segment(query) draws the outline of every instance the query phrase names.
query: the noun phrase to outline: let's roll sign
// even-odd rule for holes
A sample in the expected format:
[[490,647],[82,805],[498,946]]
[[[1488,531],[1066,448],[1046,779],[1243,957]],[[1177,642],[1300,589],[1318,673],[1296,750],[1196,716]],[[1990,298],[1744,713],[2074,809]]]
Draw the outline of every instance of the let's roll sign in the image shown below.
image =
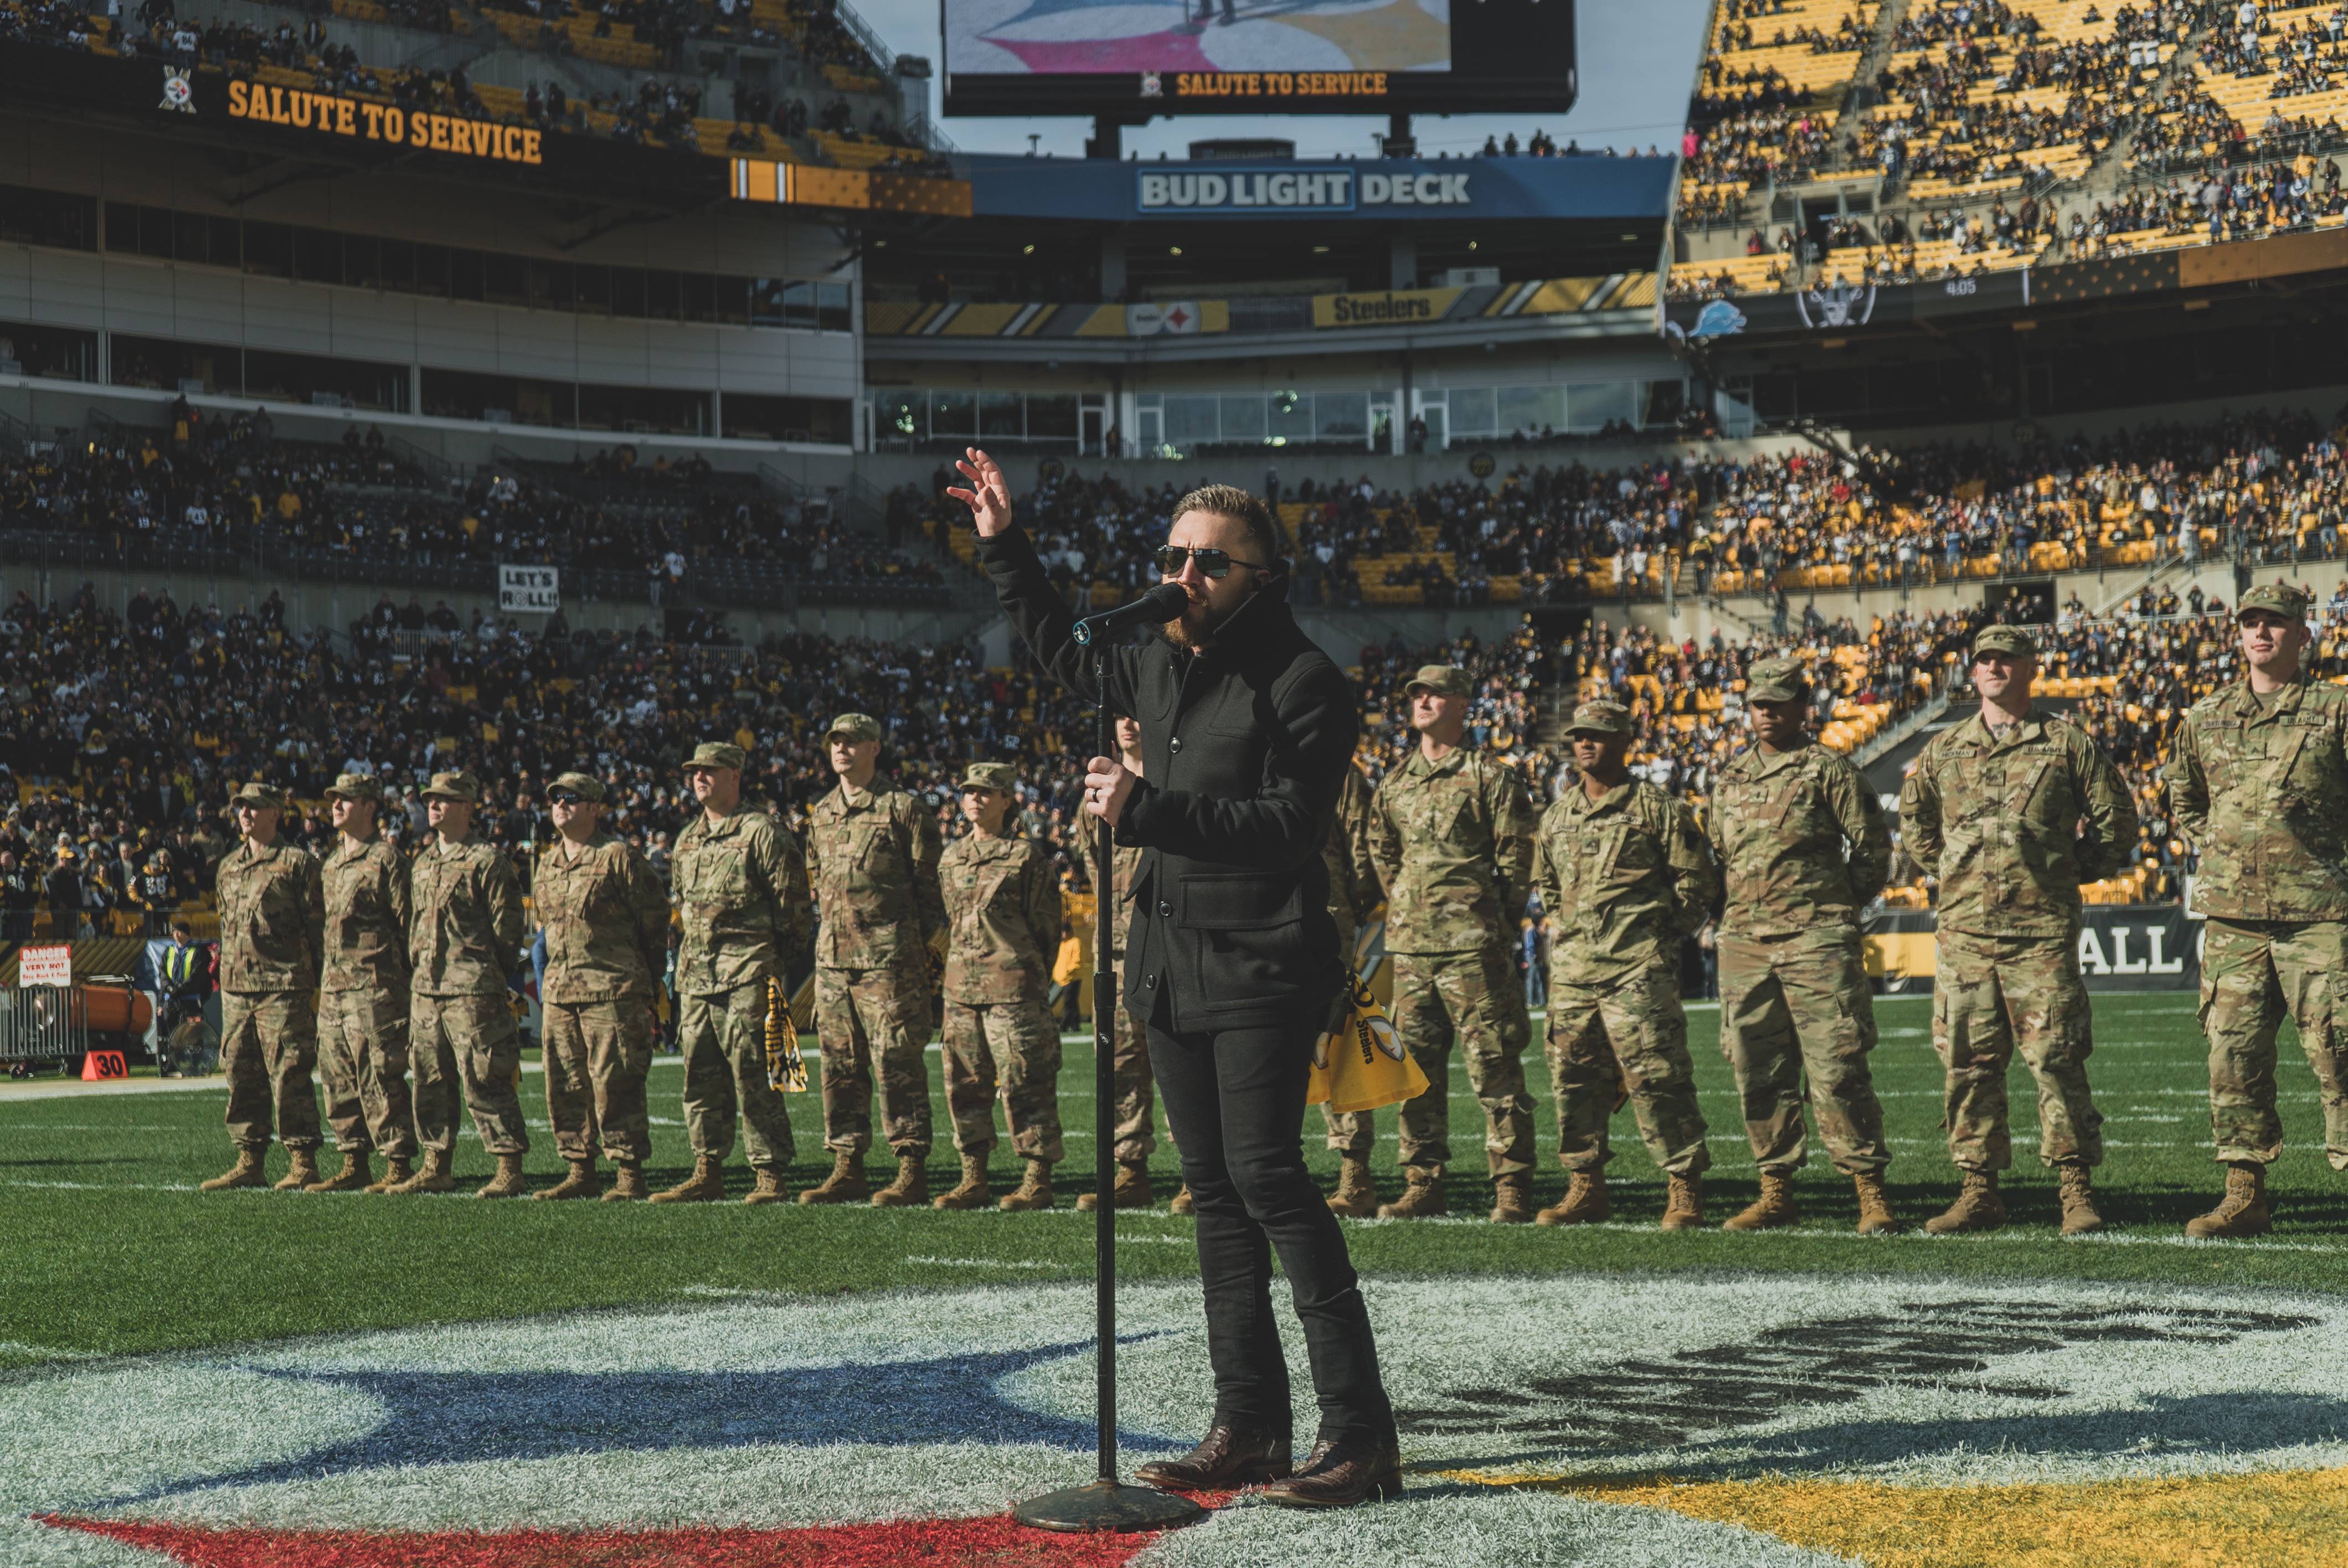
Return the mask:
[[232,79],[229,85],[229,109],[232,118],[434,151],[534,166],[543,162],[541,130],[425,110],[409,110],[376,101]]

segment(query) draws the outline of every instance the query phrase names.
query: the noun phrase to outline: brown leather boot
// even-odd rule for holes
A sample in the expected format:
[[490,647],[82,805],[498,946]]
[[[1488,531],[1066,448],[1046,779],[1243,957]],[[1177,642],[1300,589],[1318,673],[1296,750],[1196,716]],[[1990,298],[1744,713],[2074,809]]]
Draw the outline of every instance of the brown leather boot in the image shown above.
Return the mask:
[[1704,1225],[1701,1175],[1695,1174],[1669,1174],[1668,1178],[1666,1208],[1659,1222],[1659,1229],[1669,1231],[1700,1228]]
[[1902,1227],[1891,1210],[1881,1172],[1860,1172],[1853,1174],[1853,1182],[1859,1205],[1858,1233],[1864,1235],[1898,1234]]
[[2095,1204],[2090,1170],[2085,1165],[2066,1164],[2057,1167],[2061,1209],[2061,1234],[2066,1235],[2088,1234],[2102,1230],[2106,1224]]
[[800,1204],[832,1204],[861,1200],[870,1194],[861,1154],[836,1153],[833,1170],[823,1182],[800,1193],[798,1200]]
[[1325,1199],[1330,1211],[1340,1217],[1368,1218],[1376,1216],[1379,1211],[1379,1202],[1367,1155],[1346,1153],[1343,1156],[1337,1188]]
[[200,1184],[199,1190],[208,1192],[250,1188],[262,1188],[268,1185],[263,1168],[264,1148],[240,1146],[235,1162],[226,1173]]
[[613,1185],[602,1194],[601,1202],[630,1202],[645,1200],[649,1194],[640,1162],[620,1162],[615,1164]]
[[440,1194],[453,1192],[456,1184],[451,1169],[452,1158],[450,1152],[428,1148],[424,1153],[423,1164],[415,1173],[388,1191],[396,1194]]
[[1445,1216],[1447,1213],[1447,1203],[1441,1168],[1437,1167],[1429,1173],[1424,1172],[1410,1173],[1403,1194],[1395,1201],[1381,1204],[1377,1211],[1378,1218],[1411,1219]]
[[1610,1216],[1611,1205],[1602,1169],[1572,1170],[1566,1194],[1558,1204],[1541,1210],[1535,1216],[1535,1223],[1543,1226],[1562,1226],[1602,1222]]
[[561,1201],[592,1199],[599,1196],[602,1189],[594,1158],[568,1160],[568,1174],[555,1185],[532,1194],[535,1201]]
[[286,1175],[273,1184],[273,1191],[301,1191],[321,1179],[314,1147],[305,1147],[289,1148],[289,1168]]
[[501,1153],[497,1156],[497,1170],[491,1179],[476,1192],[476,1197],[485,1199],[499,1199],[526,1196],[528,1192],[522,1168],[522,1156],[518,1153]]
[[[1120,1210],[1150,1208],[1154,1198],[1146,1163],[1120,1161],[1111,1194],[1114,1207]],[[1098,1206],[1098,1194],[1087,1192],[1078,1195],[1074,1205],[1078,1212],[1095,1212]]]
[[781,1168],[770,1165],[753,1166],[756,1180],[752,1191],[746,1195],[743,1201],[746,1205],[757,1205],[788,1202],[790,1196],[783,1187]]
[[1169,1201],[1169,1213],[1176,1214],[1191,1214],[1195,1213],[1195,1200],[1185,1183]]
[[929,1198],[924,1155],[907,1153],[899,1155],[899,1167],[896,1178],[887,1186],[870,1196],[870,1204],[876,1207],[917,1206],[927,1204]]
[[2272,1229],[2271,1214],[2265,1189],[2265,1164],[2258,1162],[2229,1162],[2225,1197],[2211,1212],[2187,1222],[2186,1235],[2198,1239],[2236,1239],[2265,1235]]
[[1032,1159],[1026,1161],[1024,1177],[1020,1185],[999,1200],[998,1208],[1004,1212],[1022,1212],[1049,1209],[1053,1206],[1055,1196],[1051,1164],[1044,1161]]
[[1797,1225],[1799,1215],[1790,1171],[1763,1171],[1760,1175],[1760,1194],[1754,1203],[1724,1222],[1723,1228],[1733,1231],[1752,1231]]
[[1399,1496],[1403,1491],[1398,1450],[1394,1438],[1325,1440],[1317,1441],[1305,1464],[1292,1477],[1268,1483],[1262,1493],[1266,1501],[1288,1507],[1345,1508]]
[[380,1194],[388,1193],[411,1180],[414,1173],[413,1161],[407,1156],[395,1155],[388,1158],[385,1173],[381,1178],[367,1184],[363,1190],[368,1194]]
[[964,1153],[961,1155],[962,1178],[957,1187],[932,1199],[932,1208],[944,1211],[968,1211],[988,1206],[993,1201],[986,1155]]
[[1490,1222],[1496,1224],[1526,1224],[1533,1222],[1535,1210],[1531,1200],[1530,1174],[1519,1173],[1500,1176],[1495,1179],[1496,1204],[1489,1215]]
[[695,1170],[692,1175],[674,1187],[652,1194],[649,1201],[654,1204],[721,1201],[726,1195],[721,1163],[709,1154],[696,1154]]
[[1924,1223],[1925,1233],[1934,1235],[1993,1231],[2003,1225],[2006,1214],[1994,1172],[1964,1172],[1961,1193],[1948,1210]]
[[1153,1460],[1138,1468],[1135,1478],[1144,1484],[1172,1491],[1229,1491],[1281,1479],[1292,1473],[1292,1438],[1290,1433],[1228,1423],[1219,1416],[1196,1449],[1178,1459]]
[[312,1193],[332,1193],[366,1190],[372,1179],[370,1150],[359,1149],[344,1153],[342,1167],[333,1177],[311,1182],[304,1189]]

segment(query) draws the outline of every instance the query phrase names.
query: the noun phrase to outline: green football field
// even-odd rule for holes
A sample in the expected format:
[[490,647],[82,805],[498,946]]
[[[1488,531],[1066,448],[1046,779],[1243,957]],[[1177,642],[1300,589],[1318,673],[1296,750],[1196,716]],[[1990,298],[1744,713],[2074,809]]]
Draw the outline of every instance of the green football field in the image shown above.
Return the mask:
[[[1058,1211],[1039,1215],[773,1206],[482,1203],[468,1195],[490,1163],[469,1132],[457,1163],[468,1194],[427,1199],[192,1190],[229,1162],[219,1088],[150,1093],[115,1087],[51,1098],[0,1088],[0,1367],[434,1321],[490,1319],[756,1292],[829,1293],[1085,1278],[1091,1268],[1091,1222],[1069,1206],[1091,1180],[1093,1109],[1089,1043],[1070,1042],[1062,1081],[1068,1148]],[[2287,1025],[2280,1075],[2290,1149],[2272,1174],[2279,1225],[2271,1238],[2250,1244],[2188,1244],[2179,1227],[2214,1199],[2201,1050],[2189,996],[2100,997],[2092,1073],[2110,1153],[2099,1179],[2112,1230],[2096,1238],[2059,1239],[2050,1175],[2036,1163],[2032,1083],[2017,1062],[2010,1084],[2019,1117],[2008,1228],[1993,1236],[1928,1238],[1912,1229],[1954,1191],[1939,1130],[1939,1083],[1925,998],[1881,998],[1875,1067],[1896,1154],[1890,1182],[1910,1234],[1895,1238],[1857,1238],[1849,1185],[1816,1156],[1802,1183],[1806,1219],[1799,1230],[1756,1235],[1655,1233],[1663,1190],[1626,1111],[1615,1117],[1615,1223],[1578,1232],[1488,1225],[1478,1106],[1454,1067],[1452,1220],[1348,1224],[1354,1258],[1368,1276],[1750,1271],[2147,1281],[2325,1291],[2348,1290],[2348,1187],[2323,1163],[2313,1081]],[[1696,1009],[1689,1025],[1716,1163],[1707,1184],[1714,1224],[1754,1194],[1754,1170],[1716,1039],[1717,1010]],[[1119,1275],[1136,1280],[1192,1273],[1188,1221],[1164,1212],[1176,1163],[1161,1135],[1159,1209],[1120,1215]],[[690,1164],[679,1115],[679,1064],[666,1057],[652,1071],[655,1187],[675,1181]],[[1536,1198],[1550,1204],[1561,1190],[1546,1075],[1531,1053],[1543,1160]],[[815,1181],[826,1166],[813,1095],[793,1100],[800,1152],[794,1186]],[[522,1080],[536,1140],[527,1163],[539,1185],[559,1173],[536,1073]],[[956,1167],[940,1096],[932,1183],[942,1191]],[[1392,1111],[1382,1113],[1381,1186],[1392,1196]],[[1312,1112],[1305,1142],[1317,1171],[1334,1173]],[[737,1193],[749,1182],[738,1151],[728,1174]],[[998,1184],[1014,1174],[1007,1150],[997,1151]]]

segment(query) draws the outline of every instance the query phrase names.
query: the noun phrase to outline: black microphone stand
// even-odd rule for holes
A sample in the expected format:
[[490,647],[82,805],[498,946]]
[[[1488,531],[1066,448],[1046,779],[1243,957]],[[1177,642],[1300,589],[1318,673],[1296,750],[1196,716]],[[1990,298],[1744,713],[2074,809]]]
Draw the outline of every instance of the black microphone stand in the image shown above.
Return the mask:
[[[1085,1485],[1056,1491],[1013,1505],[1012,1518],[1026,1526],[1063,1532],[1118,1532],[1165,1529],[1201,1518],[1205,1510],[1189,1499],[1142,1486],[1128,1486],[1118,1480],[1116,1417],[1116,1318],[1113,1113],[1115,1088],[1113,1008],[1118,1006],[1109,961],[1113,893],[1113,829],[1105,816],[1097,820],[1093,849],[1096,907],[1092,993],[1096,1061],[1097,1480]],[[1096,695],[1096,755],[1117,756],[1107,696],[1108,650],[1096,640],[1092,649]]]

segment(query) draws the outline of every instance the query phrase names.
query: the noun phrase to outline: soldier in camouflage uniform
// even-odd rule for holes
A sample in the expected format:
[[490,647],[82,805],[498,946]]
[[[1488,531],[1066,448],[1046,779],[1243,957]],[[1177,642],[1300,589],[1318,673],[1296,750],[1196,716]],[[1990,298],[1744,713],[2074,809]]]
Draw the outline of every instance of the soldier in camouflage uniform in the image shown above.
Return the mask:
[[1056,1089],[1061,1053],[1058,1030],[1044,1002],[1063,925],[1058,879],[1051,861],[1028,840],[1012,835],[1011,820],[1017,804],[1015,771],[1006,764],[973,764],[961,780],[962,807],[973,830],[943,849],[938,874],[949,927],[943,981],[943,1078],[963,1174],[959,1186],[934,1200],[937,1209],[980,1208],[989,1201],[988,1159],[996,1142],[994,1111],[999,1082],[1014,1153],[1025,1162],[1025,1179],[999,1202],[1005,1212],[1049,1208],[1054,1201],[1052,1168],[1064,1155]]
[[[1143,851],[1138,845],[1111,847],[1110,952],[1096,960],[1109,965],[1115,1009],[1111,1020],[1114,1135],[1113,1156],[1119,1167],[1112,1196],[1117,1208],[1148,1208],[1153,1199],[1148,1165],[1154,1150],[1154,1090],[1144,1024],[1122,1006],[1121,958],[1132,916],[1130,898]],[[1141,774],[1138,722],[1119,714],[1113,720],[1117,754],[1129,771]],[[1086,1192],[1076,1198],[1077,1210],[1088,1213],[1097,1207],[1098,1194]],[[1175,1196],[1176,1212],[1186,1212],[1187,1189]]]
[[2340,999],[2348,983],[2348,690],[2311,678],[2301,667],[2310,600],[2297,586],[2276,582],[2246,590],[2237,610],[2246,677],[2189,709],[2172,741],[2165,774],[2177,819],[2199,854],[2194,901],[2206,918],[2201,975],[2201,1019],[2209,1046],[2211,1115],[2217,1159],[2228,1169],[2226,1195],[2216,1209],[2188,1223],[2188,1235],[2209,1239],[2257,1235],[2272,1227],[2264,1175],[2282,1147],[2275,1083],[2277,1031],[2282,1016],[2291,1016],[2318,1086],[2329,1163],[2348,1171],[2348,1025]]
[[425,1163],[413,1177],[389,1190],[399,1194],[450,1191],[459,1091],[485,1149],[497,1159],[497,1173],[476,1195],[496,1199],[523,1195],[522,1159],[529,1141],[517,1088],[520,1041],[506,980],[524,935],[522,897],[516,869],[496,845],[472,834],[481,788],[469,772],[436,773],[424,793],[434,836],[412,865],[410,1044],[415,1074],[416,1118]]
[[1529,888],[1536,820],[1519,776],[1501,763],[1461,745],[1472,686],[1464,668],[1429,664],[1406,686],[1419,744],[1381,784],[1372,804],[1371,848],[1388,906],[1385,945],[1394,965],[1393,1021],[1429,1081],[1426,1091],[1399,1108],[1399,1160],[1408,1184],[1402,1197],[1377,1211],[1385,1218],[1416,1218],[1447,1213],[1443,1176],[1449,1155],[1449,1060],[1456,1037],[1484,1113],[1486,1153],[1496,1192],[1495,1224],[1532,1221],[1533,1121],[1520,1059],[1530,1036],[1523,988],[1515,962],[1518,926]]
[[685,1113],[696,1163],[692,1177],[654,1197],[654,1203],[713,1201],[724,1197],[723,1165],[733,1146],[738,1110],[755,1183],[744,1203],[756,1205],[785,1201],[783,1176],[796,1152],[786,1097],[767,1079],[765,1049],[770,981],[782,984],[808,960],[813,918],[805,863],[796,838],[767,813],[743,805],[740,781],[747,754],[737,745],[712,742],[699,745],[684,770],[704,811],[678,835],[671,859],[671,890],[682,920],[675,980],[679,1042],[685,1064]]
[[1547,1050],[1560,1128],[1560,1160],[1571,1175],[1566,1198],[1535,1216],[1544,1225],[1603,1221],[1611,1211],[1602,1168],[1609,1159],[1608,1123],[1625,1087],[1649,1153],[1669,1180],[1662,1229],[1677,1230],[1703,1225],[1702,1173],[1709,1164],[1705,1123],[1697,1104],[1679,984],[1681,942],[1707,923],[1720,884],[1705,842],[1683,805],[1626,770],[1632,716],[1622,704],[1601,700],[1579,705],[1566,731],[1579,777],[1545,813],[1538,828],[1534,874],[1550,931]]
[[835,1169],[823,1183],[799,1194],[801,1203],[838,1203],[866,1195],[864,1155],[871,1142],[870,1107],[875,1068],[880,1079],[884,1136],[899,1160],[896,1180],[870,1198],[875,1206],[917,1205],[929,1200],[924,1165],[932,1135],[924,1051],[930,1032],[932,962],[942,948],[946,926],[937,875],[942,843],[930,806],[877,774],[880,725],[870,715],[849,713],[835,719],[826,732],[829,758],[840,782],[809,810],[808,863],[821,919],[816,956],[816,1010],[822,1051],[824,1114]]
[[222,1013],[221,1059],[229,1091],[226,1122],[238,1155],[231,1170],[201,1184],[206,1192],[261,1186],[273,1123],[290,1157],[289,1173],[275,1184],[279,1190],[298,1190],[320,1179],[314,1157],[322,1135],[312,1076],[317,1052],[315,999],[322,963],[323,895],[317,861],[304,850],[276,841],[286,797],[268,785],[250,782],[231,799],[242,843],[219,863],[217,889],[220,920],[219,978]]
[[[1329,880],[1329,910],[1337,932],[1340,949],[1349,968],[1354,964],[1360,927],[1376,909],[1383,894],[1369,838],[1375,797],[1357,764],[1342,774],[1336,812],[1323,856]],[[1368,1218],[1377,1214],[1379,1204],[1369,1163],[1376,1141],[1373,1112],[1336,1112],[1324,1102],[1322,1105],[1328,1147],[1341,1154],[1339,1186],[1325,1199],[1332,1212],[1344,1217]]]
[[[328,1116],[345,1160],[343,1171],[314,1190],[385,1192],[411,1177],[417,1144],[407,1079],[408,1048],[410,889],[408,863],[376,831],[382,790],[371,776],[345,774],[327,792],[339,840],[322,867],[325,913],[324,975],[321,996],[321,1063],[327,1090]],[[388,1165],[381,1181],[370,1181],[369,1150],[383,1152]]]
[[1892,845],[1880,804],[1854,766],[1803,733],[1807,681],[1797,660],[1755,661],[1745,693],[1756,742],[1724,766],[1712,792],[1709,835],[1723,876],[1725,901],[1717,933],[1723,1050],[1735,1072],[1761,1182],[1759,1200],[1725,1223],[1725,1229],[1755,1230],[1797,1223],[1793,1173],[1805,1163],[1804,1082],[1827,1153],[1856,1185],[1861,1235],[1897,1230],[1881,1177],[1890,1157],[1867,1059],[1878,1039],[1862,950],[1861,916],[1888,876]]
[[645,1084],[654,1046],[655,989],[667,956],[668,894],[641,849],[600,828],[606,792],[602,781],[573,771],[556,777],[547,791],[556,836],[539,852],[532,875],[532,901],[545,941],[545,963],[541,983],[542,1056],[550,1125],[569,1172],[562,1183],[534,1194],[540,1200],[591,1199],[602,1191],[595,1166],[598,1143],[615,1167],[608,1201],[628,1201],[646,1196],[642,1167],[651,1150]]
[[1904,845],[1926,875],[1939,879],[1933,1041],[1945,1070],[1945,1119],[1952,1157],[1964,1178],[1957,1202],[1924,1227],[1933,1233],[1996,1229],[2006,1217],[1996,1173],[2011,1165],[2005,1077],[2017,1046],[2038,1085],[2042,1162],[2058,1172],[2065,1235],[2100,1229],[2089,1173],[2104,1153],[2085,1068],[2092,1048],[2091,1015],[2076,958],[2082,904],[2078,886],[2116,871],[2137,839],[2137,815],[2127,787],[2091,740],[2070,722],[2030,708],[2037,645],[2021,627],[1989,625],[1975,636],[1972,677],[1983,700],[1980,714],[1935,736],[1919,758],[1901,794]]

